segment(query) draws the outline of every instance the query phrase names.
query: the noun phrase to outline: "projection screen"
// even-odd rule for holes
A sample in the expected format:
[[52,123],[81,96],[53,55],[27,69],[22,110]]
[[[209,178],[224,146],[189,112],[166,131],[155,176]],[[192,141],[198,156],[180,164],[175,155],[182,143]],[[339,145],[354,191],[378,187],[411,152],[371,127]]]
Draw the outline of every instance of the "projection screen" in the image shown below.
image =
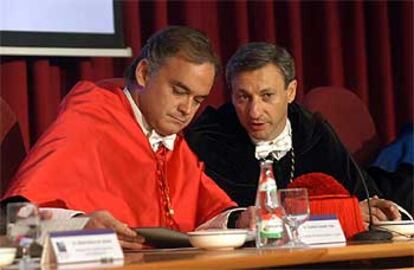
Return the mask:
[[116,0],[8,0],[0,0],[0,55],[41,55],[64,56],[112,56],[127,57],[131,56],[131,49],[125,47],[122,32],[121,2]]

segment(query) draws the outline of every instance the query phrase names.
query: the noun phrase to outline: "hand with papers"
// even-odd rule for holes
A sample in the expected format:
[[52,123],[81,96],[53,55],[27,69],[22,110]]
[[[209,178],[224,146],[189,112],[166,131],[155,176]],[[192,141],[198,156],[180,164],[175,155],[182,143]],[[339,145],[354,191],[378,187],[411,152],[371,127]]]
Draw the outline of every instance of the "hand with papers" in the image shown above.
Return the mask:
[[85,229],[101,229],[106,228],[113,229],[117,234],[120,245],[124,248],[133,249],[139,249],[143,248],[143,243],[145,239],[134,231],[130,229],[127,225],[114,218],[108,211],[97,211],[86,215],[89,219],[88,223],[85,225]]
[[[391,201],[383,199],[378,198],[377,196],[373,196],[370,200],[371,210],[373,222],[374,224],[380,221],[395,220],[401,220],[401,215],[398,209],[395,204]],[[366,226],[368,226],[369,218],[368,205],[366,200],[360,202],[360,207],[363,217]]]

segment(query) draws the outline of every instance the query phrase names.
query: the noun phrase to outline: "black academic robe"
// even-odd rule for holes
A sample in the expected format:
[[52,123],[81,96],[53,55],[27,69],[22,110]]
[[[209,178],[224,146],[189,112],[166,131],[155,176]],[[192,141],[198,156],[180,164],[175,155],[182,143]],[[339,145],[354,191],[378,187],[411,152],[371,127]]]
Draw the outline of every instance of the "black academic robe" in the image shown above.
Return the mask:
[[[228,103],[216,110],[209,106],[192,125],[186,130],[186,139],[191,148],[206,165],[206,173],[241,206],[254,205],[260,170],[259,162],[255,157],[255,147],[245,130],[240,124],[232,104]],[[313,172],[321,172],[333,176],[349,190],[351,194],[356,194],[361,200],[366,198],[357,170],[351,161],[349,154],[332,129],[322,117],[312,114],[297,103],[289,104],[288,113],[292,128],[292,140],[294,151],[294,177]],[[292,168],[292,153],[290,152],[280,160],[274,162],[273,168],[278,188],[286,188],[290,181]],[[371,195],[380,194],[374,182],[364,173]]]

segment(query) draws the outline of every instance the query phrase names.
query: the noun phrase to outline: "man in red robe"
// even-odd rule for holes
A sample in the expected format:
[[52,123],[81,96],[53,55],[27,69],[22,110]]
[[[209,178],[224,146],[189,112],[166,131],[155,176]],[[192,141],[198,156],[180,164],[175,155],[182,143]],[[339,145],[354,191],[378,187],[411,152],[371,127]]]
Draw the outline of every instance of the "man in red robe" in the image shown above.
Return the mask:
[[[83,212],[90,217],[88,228],[112,228],[116,230],[123,246],[135,248],[140,247],[141,239],[128,227],[161,226],[189,232],[236,205],[203,171],[203,166],[187,145],[181,134],[181,130],[188,125],[201,103],[209,94],[218,70],[219,62],[207,37],[198,31],[185,27],[169,27],[152,36],[143,48],[140,55],[132,64],[126,74],[126,89],[114,83],[95,83],[84,81],[77,84],[64,99],[56,120],[35,145],[18,171],[3,199],[20,196],[43,207],[64,208]],[[236,224],[243,227],[249,226],[250,215],[247,211]]]

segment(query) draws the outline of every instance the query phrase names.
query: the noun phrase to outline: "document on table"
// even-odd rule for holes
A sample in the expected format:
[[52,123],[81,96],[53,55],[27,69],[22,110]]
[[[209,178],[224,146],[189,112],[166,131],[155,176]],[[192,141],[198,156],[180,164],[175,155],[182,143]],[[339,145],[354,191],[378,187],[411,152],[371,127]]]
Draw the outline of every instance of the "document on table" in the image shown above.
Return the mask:
[[396,239],[401,240],[412,240],[414,237],[414,221],[410,220],[401,220],[397,221],[380,221],[373,225],[377,228],[386,231],[393,233],[393,239],[396,240]]
[[84,228],[84,227],[87,223],[89,219],[88,217],[78,217],[67,219],[62,219],[54,217],[53,219],[49,220],[45,220],[41,222],[41,234],[37,241],[39,244],[43,245],[47,235],[50,232],[65,231],[80,230]]

